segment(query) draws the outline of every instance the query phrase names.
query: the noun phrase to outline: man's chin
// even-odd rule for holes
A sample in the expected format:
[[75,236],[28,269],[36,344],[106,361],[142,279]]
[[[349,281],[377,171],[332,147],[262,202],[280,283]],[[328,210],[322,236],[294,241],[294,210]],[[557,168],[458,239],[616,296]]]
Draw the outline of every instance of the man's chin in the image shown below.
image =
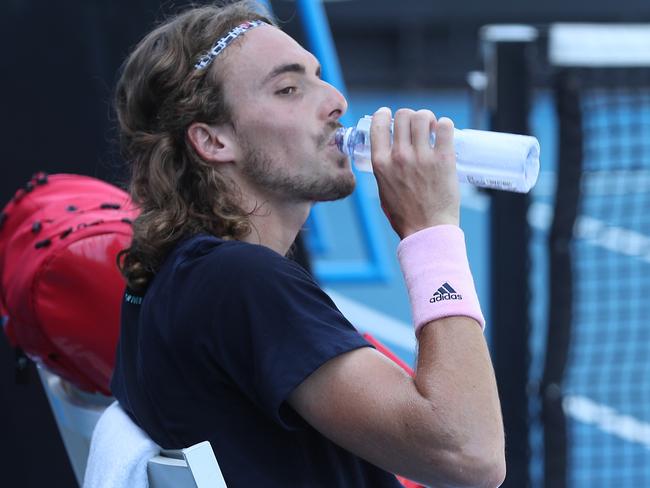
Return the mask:
[[350,169],[349,173],[342,175],[334,180],[324,188],[324,190],[316,201],[332,201],[342,199],[352,194],[356,186],[356,178],[353,172]]

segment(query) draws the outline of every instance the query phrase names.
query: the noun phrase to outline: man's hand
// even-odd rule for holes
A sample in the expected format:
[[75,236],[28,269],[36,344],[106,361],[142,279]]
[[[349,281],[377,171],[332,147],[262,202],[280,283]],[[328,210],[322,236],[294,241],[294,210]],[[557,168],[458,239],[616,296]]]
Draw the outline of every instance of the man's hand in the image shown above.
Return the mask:
[[[399,109],[395,115],[392,148],[390,141],[390,127],[391,111],[383,107],[374,114],[371,129],[371,148],[373,171],[377,180],[382,207],[393,228],[402,239],[419,230],[439,224],[449,224],[458,225],[460,200],[456,171],[453,141],[453,122],[445,117],[437,120],[430,110],[415,111],[408,109]],[[433,130],[436,134],[436,141],[433,148],[430,143],[430,135]]]

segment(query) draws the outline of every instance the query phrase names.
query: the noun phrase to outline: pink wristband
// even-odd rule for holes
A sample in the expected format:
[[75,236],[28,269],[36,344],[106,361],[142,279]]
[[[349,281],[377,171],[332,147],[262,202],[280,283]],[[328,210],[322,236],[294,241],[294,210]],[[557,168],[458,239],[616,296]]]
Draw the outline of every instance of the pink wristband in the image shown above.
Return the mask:
[[475,319],[484,330],[485,321],[481,311],[466,253],[464,234],[460,227],[453,225],[438,225],[414,233],[400,242],[397,252],[409,295],[414,322],[416,338],[423,326],[434,320],[451,316],[466,316]]

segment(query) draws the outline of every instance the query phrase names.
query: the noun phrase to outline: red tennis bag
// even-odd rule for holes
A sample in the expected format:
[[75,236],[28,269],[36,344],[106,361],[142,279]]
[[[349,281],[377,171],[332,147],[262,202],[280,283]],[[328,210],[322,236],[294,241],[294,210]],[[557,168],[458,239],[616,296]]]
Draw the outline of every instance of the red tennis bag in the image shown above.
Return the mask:
[[119,310],[125,284],[116,264],[117,253],[129,245],[132,234],[130,223],[138,215],[127,194],[118,188],[91,177],[61,174],[55,175],[36,174],[11,200],[0,215],[0,308],[4,330],[13,346],[19,348],[30,358],[85,391],[110,395],[109,384],[119,332]]

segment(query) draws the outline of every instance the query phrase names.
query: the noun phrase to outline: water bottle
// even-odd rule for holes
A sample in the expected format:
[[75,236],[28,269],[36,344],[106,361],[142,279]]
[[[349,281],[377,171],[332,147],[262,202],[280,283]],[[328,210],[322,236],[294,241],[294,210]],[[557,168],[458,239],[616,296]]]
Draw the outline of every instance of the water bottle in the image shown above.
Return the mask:
[[[466,129],[464,130],[454,129],[454,142],[458,179],[476,186],[522,193],[526,193],[536,184],[540,167],[539,160],[540,148],[539,143],[535,137],[523,135]],[[358,170],[372,172],[370,156],[370,128],[372,117],[366,116],[360,119],[356,127],[338,129],[335,135],[336,143],[341,152],[349,156]],[[436,142],[433,132],[430,140],[432,145]],[[391,143],[392,141],[392,123],[391,125]]]

